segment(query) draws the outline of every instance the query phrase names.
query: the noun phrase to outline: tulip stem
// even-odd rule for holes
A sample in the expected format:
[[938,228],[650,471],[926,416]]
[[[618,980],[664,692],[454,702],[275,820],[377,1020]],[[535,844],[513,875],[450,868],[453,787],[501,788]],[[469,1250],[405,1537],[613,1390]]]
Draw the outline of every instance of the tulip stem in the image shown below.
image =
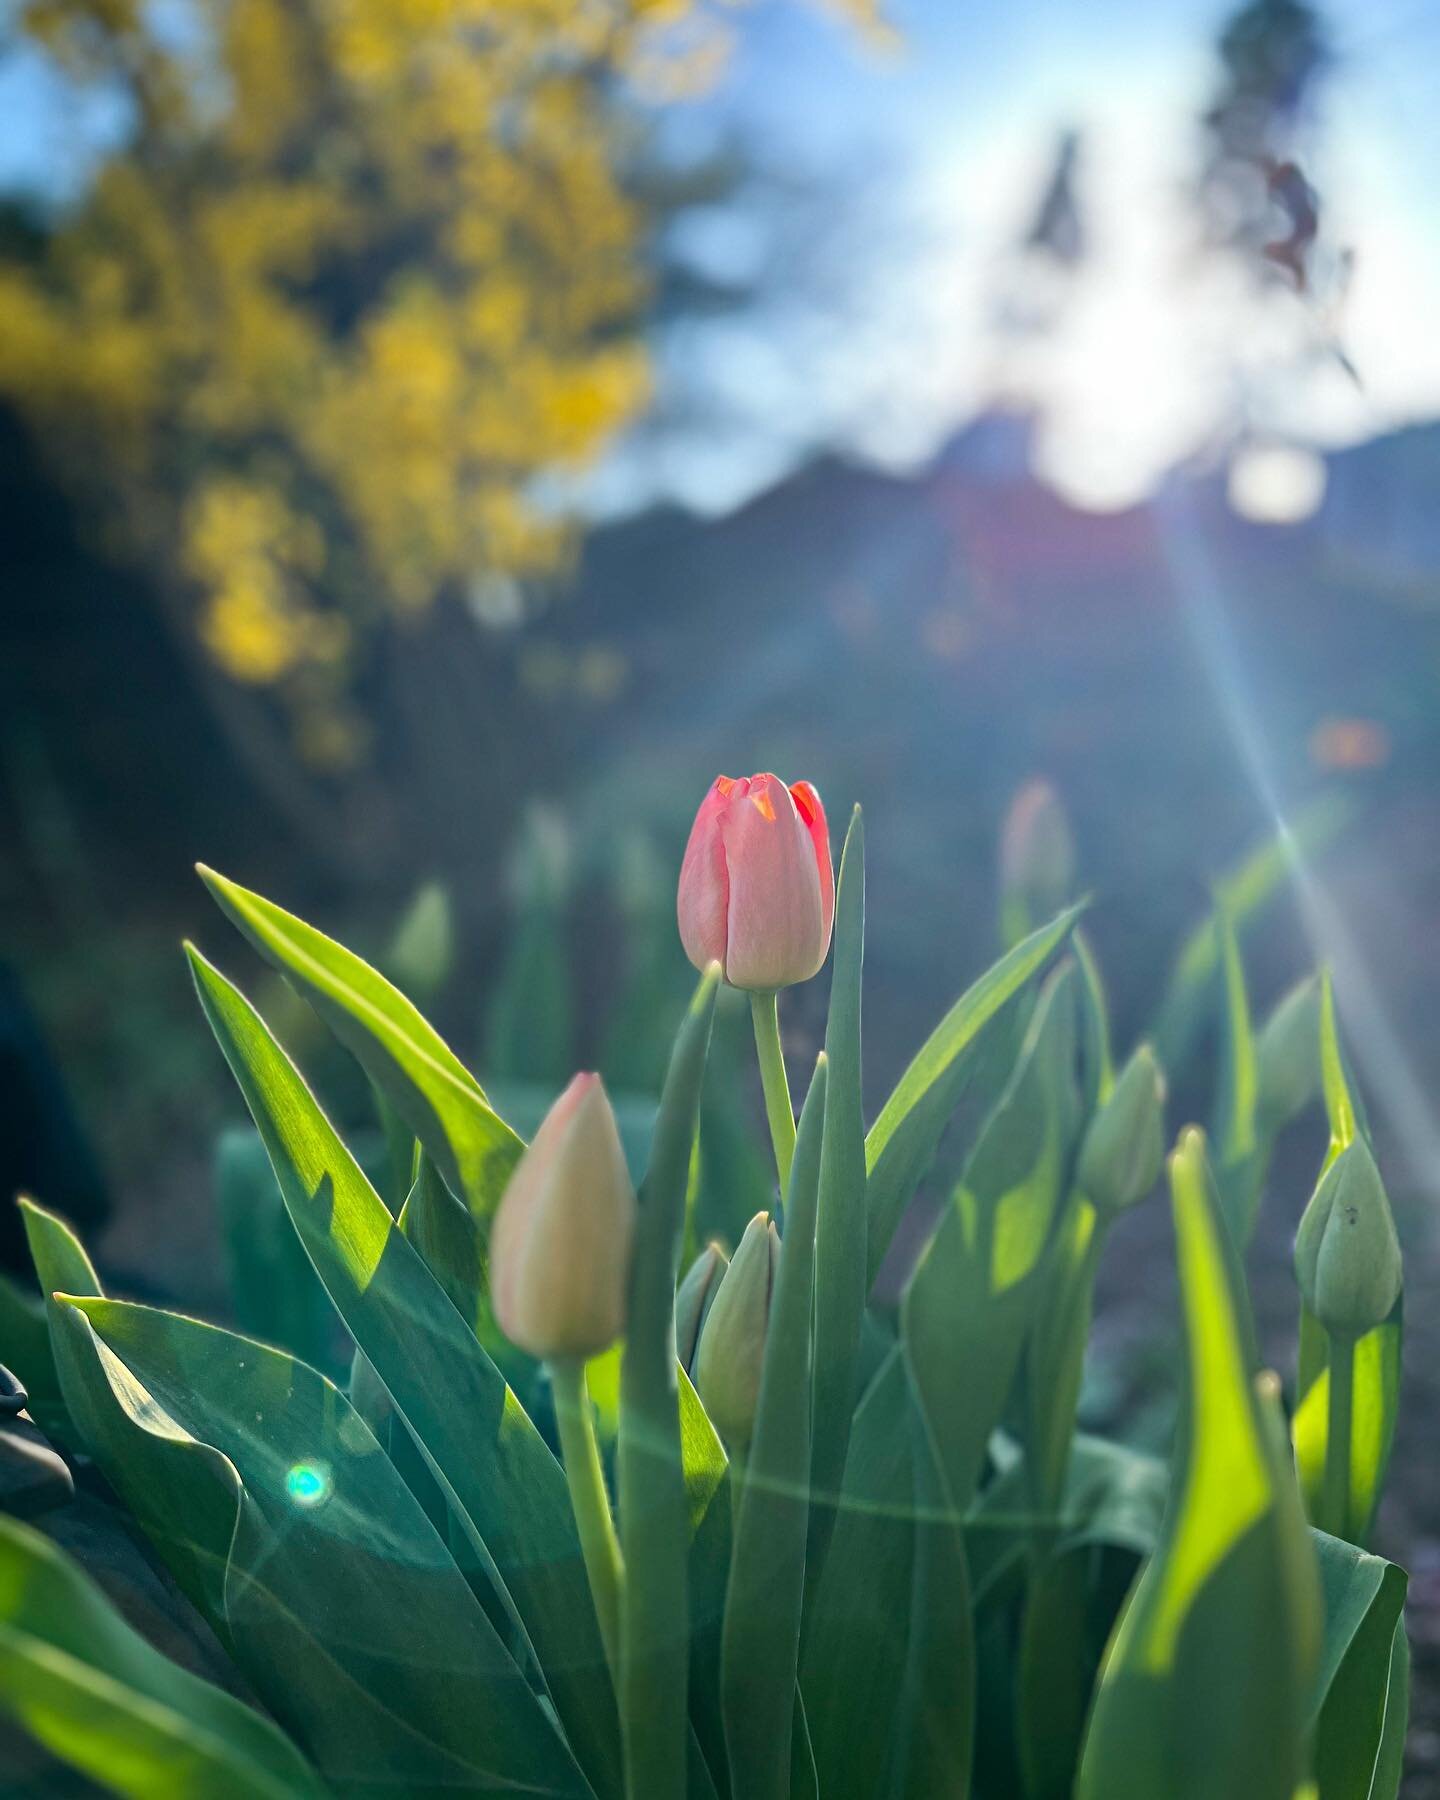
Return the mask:
[[782,1199],[787,1191],[796,1140],[796,1126],[788,1085],[780,1036],[776,993],[753,992],[751,998],[753,1023],[768,1123],[774,1151]]
[[551,1361],[550,1368],[556,1420],[582,1553],[611,1675],[618,1681],[620,1640],[620,1592],[623,1580],[623,1564],[595,1433],[583,1361],[568,1358]]
[[1355,1340],[1351,1337],[1332,1334],[1330,1345],[1327,1431],[1323,1486],[1323,1529],[1337,1536],[1348,1537],[1354,1383]]

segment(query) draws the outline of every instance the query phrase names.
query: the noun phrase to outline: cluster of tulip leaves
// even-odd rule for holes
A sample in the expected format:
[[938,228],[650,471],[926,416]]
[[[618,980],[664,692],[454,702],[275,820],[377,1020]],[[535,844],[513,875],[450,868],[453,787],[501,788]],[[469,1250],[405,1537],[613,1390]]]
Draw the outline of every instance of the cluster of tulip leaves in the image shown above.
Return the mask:
[[[590,1371],[624,1560],[618,1657],[607,1662],[538,1370],[501,1341],[486,1302],[487,1231],[523,1139],[412,1003],[356,955],[259,896],[206,872],[219,907],[356,1057],[412,1161],[409,1192],[391,1208],[259,1014],[210,961],[189,950],[199,999],[255,1124],[221,1159],[227,1213],[251,1222],[237,1270],[276,1343],[107,1295],[75,1234],[39,1203],[21,1203],[43,1300],[0,1290],[0,1358],[20,1372],[41,1425],[97,1469],[236,1668],[232,1692],[185,1672],[134,1631],[75,1563],[35,1528],[0,1519],[0,1711],[102,1787],[131,1796],[447,1795],[520,1792],[603,1800],[1062,1800],[1395,1800],[1408,1701],[1403,1572],[1365,1550],[1394,1429],[1401,1309],[1354,1345],[1354,1432],[1342,1504],[1325,1478],[1331,1344],[1307,1314],[1288,1423],[1277,1378],[1258,1369],[1243,1266],[1277,1132],[1324,1091],[1334,1157],[1366,1131],[1324,982],[1308,982],[1255,1031],[1235,931],[1265,881],[1226,896],[1184,954],[1157,1035],[1179,1057],[1207,1007],[1220,1018],[1218,1099],[1210,1136],[1187,1127],[1167,1163],[1182,1324],[1174,1448],[1168,1462],[1075,1429],[1095,1277],[1114,1214],[1080,1185],[1093,1126],[1130,1091],[1112,1059],[1103,991],[1074,907],[1017,942],[949,1008],[866,1131],[861,1105],[864,830],[857,810],[840,863],[826,1047],[801,1110],[752,1442],[733,1465],[677,1357],[673,1315],[717,982],[703,977],[680,1024],[658,1109],[627,1150],[642,1177],[626,1339]],[[874,1283],[923,1183],[935,1221],[895,1300]],[[947,1136],[963,1100],[981,1120],[960,1158]],[[340,1380],[322,1372],[341,1324],[354,1354]],[[1117,1137],[1112,1110],[1108,1157],[1140,1168],[1145,1148]]]

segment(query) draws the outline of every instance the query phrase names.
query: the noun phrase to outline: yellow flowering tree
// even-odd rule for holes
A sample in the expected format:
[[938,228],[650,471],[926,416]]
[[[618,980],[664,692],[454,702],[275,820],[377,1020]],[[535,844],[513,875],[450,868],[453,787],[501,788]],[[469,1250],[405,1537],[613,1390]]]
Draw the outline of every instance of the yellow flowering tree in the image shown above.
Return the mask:
[[619,177],[615,89],[684,9],[684,0],[194,0],[167,23],[142,0],[24,0],[17,24],[76,80],[122,88],[134,112],[130,137],[32,253],[0,259],[0,387],[112,543],[143,560],[180,631],[238,691],[276,697],[311,765],[342,767],[361,749],[361,727],[345,699],[374,629],[497,573],[524,579],[553,569],[566,555],[567,524],[533,499],[537,473],[585,463],[645,400],[639,216]]

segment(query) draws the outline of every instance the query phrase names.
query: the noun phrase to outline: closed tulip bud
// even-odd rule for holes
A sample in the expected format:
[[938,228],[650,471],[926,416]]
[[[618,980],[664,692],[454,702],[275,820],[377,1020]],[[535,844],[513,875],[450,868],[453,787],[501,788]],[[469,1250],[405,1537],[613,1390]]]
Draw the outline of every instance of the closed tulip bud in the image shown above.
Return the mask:
[[1164,1161],[1165,1076],[1149,1044],[1140,1045],[1119,1075],[1109,1097],[1090,1123],[1082,1145],[1077,1172],[1077,1185],[1101,1213],[1115,1214],[1139,1202],[1152,1190]]
[[1001,831],[1000,860],[1002,926],[1007,941],[1016,941],[1060,912],[1072,896],[1075,874],[1075,850],[1069,822],[1055,788],[1046,780],[1038,777],[1024,785],[1013,798]]
[[1320,1061],[1319,1054],[1321,989],[1318,977],[1311,974],[1281,999],[1262,1029],[1257,1042],[1258,1090],[1257,1103],[1259,1122],[1266,1131],[1277,1131],[1294,1117],[1316,1096],[1320,1087]]
[[505,1336],[539,1358],[586,1358],[605,1350],[623,1330],[636,1201],[611,1109],[598,1074],[578,1074],[553,1105],[510,1178],[494,1220],[490,1246],[490,1274],[495,1316]]
[[719,1244],[711,1241],[696,1259],[682,1281],[676,1295],[674,1311],[678,1360],[687,1372],[691,1372],[700,1335],[720,1284],[729,1266],[729,1260]]
[[747,1446],[752,1433],[758,1404],[766,1334],[781,1244],[773,1222],[763,1211],[750,1221],[733,1258],[720,1283],[703,1328],[695,1355],[694,1378],[696,1389],[710,1419],[728,1445]]
[[1322,1178],[1302,1218],[1294,1247],[1297,1281],[1308,1308],[1329,1332],[1342,1338],[1356,1338],[1388,1318],[1402,1287],[1402,1258],[1392,1216],[1377,1166],[1366,1143],[1358,1138],[1337,1156]]
[[788,787],[771,773],[745,778],[718,777],[696,815],[680,872],[677,906],[680,934],[687,956],[701,971],[718,960],[727,983],[742,989],[767,993],[812,978],[822,966],[830,943],[835,895],[826,818],[818,793],[807,781]]

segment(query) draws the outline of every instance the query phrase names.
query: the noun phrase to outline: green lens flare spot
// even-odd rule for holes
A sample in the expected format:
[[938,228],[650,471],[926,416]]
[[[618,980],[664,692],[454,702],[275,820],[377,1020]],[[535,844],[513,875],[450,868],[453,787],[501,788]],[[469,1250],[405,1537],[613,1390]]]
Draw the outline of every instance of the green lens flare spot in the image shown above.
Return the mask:
[[330,1495],[332,1484],[328,1469],[322,1464],[298,1463],[289,1470],[285,1479],[286,1492],[293,1502],[303,1507],[312,1508],[322,1503]]

